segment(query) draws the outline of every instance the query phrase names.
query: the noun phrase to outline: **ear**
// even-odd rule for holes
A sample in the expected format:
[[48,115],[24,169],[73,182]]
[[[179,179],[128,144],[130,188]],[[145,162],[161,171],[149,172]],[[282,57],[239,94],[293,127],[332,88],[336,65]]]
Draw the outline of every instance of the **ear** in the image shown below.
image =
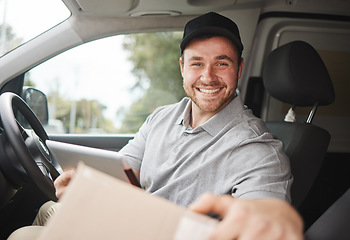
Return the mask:
[[182,55],[179,59],[179,63],[181,72],[182,77],[183,76],[183,72],[184,66],[183,57]]
[[238,71],[238,76],[237,74],[238,79],[240,79],[242,72],[244,63],[244,59],[242,57],[241,60]]

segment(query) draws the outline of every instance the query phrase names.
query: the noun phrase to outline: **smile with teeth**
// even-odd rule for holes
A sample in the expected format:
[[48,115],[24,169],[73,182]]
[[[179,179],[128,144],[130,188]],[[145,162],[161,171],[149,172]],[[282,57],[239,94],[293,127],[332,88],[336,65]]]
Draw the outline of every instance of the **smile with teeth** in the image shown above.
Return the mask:
[[221,88],[213,89],[207,89],[197,88],[199,91],[204,93],[211,94],[215,93],[219,91],[220,91]]

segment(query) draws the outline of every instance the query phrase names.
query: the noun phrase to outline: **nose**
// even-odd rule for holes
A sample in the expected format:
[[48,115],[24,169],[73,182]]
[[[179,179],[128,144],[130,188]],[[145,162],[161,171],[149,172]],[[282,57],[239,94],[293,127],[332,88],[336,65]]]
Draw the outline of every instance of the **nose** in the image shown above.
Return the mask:
[[205,84],[210,85],[212,81],[215,81],[215,70],[211,67],[213,66],[208,65],[204,68],[203,69],[200,80],[201,80],[203,84]]

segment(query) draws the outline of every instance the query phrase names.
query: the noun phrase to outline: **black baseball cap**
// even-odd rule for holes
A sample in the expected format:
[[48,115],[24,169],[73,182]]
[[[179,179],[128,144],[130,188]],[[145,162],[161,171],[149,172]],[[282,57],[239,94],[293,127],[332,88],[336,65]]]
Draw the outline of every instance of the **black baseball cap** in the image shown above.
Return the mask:
[[180,45],[181,53],[183,52],[189,42],[195,38],[201,35],[206,34],[211,34],[226,37],[233,41],[233,42],[241,53],[243,50],[243,45],[240,37],[239,30],[236,24],[232,20],[217,13],[213,12],[208,13],[200,16],[189,21],[186,25],[184,31],[183,38]]

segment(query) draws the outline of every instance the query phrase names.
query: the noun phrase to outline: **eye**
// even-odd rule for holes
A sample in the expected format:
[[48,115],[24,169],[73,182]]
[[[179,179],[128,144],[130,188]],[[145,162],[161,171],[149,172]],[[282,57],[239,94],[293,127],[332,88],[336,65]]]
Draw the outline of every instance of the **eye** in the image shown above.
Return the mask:
[[225,62],[218,62],[216,65],[220,67],[225,67],[229,66],[229,64]]
[[196,67],[198,66],[202,66],[203,64],[199,62],[195,62],[190,65]]

